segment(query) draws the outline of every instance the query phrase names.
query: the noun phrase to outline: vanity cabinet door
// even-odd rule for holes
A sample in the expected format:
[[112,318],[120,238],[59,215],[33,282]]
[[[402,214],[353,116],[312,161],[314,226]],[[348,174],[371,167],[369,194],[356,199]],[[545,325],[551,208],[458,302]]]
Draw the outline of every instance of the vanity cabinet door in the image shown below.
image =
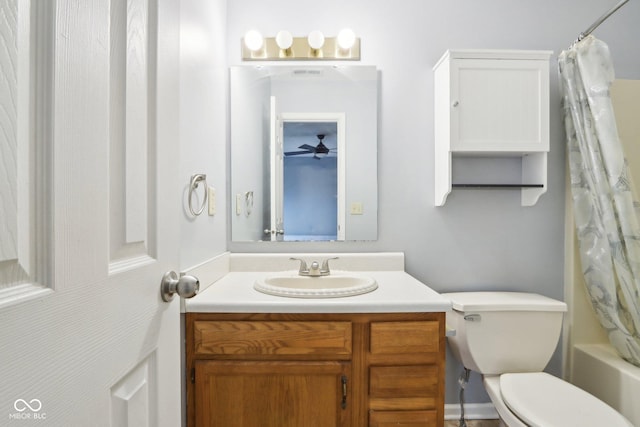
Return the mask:
[[195,416],[197,426],[242,427],[291,427],[312,426],[325,427],[349,425],[351,405],[350,391],[351,363],[323,361],[319,362],[197,361],[195,365]]

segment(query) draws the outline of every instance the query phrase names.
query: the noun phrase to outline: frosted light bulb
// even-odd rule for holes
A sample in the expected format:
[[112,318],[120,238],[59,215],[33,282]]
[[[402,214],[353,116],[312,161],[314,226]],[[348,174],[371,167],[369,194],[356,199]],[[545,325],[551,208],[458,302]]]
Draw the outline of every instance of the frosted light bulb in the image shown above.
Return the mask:
[[261,49],[263,45],[263,37],[258,31],[254,30],[250,30],[245,34],[244,39],[245,46],[250,50],[255,52]]
[[288,31],[282,30],[277,33],[275,39],[277,44],[280,49],[285,50],[289,49],[292,45],[293,43],[293,39],[292,34]]
[[343,29],[338,33],[337,40],[338,45],[341,49],[346,50],[350,49],[354,45],[356,37],[354,32],[350,29]]
[[317,30],[315,30],[308,34],[308,43],[311,48],[316,50],[321,48],[324,44],[325,38],[322,32]]

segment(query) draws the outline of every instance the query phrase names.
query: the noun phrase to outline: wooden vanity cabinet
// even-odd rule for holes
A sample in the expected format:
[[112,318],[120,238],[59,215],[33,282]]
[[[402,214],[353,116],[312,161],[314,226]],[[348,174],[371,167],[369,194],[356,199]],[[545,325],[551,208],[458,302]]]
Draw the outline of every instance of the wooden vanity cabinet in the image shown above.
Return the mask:
[[387,426],[444,427],[444,380],[445,346],[444,313],[319,314],[242,314],[186,313],[187,419],[189,426],[329,427],[334,426],[382,427]]

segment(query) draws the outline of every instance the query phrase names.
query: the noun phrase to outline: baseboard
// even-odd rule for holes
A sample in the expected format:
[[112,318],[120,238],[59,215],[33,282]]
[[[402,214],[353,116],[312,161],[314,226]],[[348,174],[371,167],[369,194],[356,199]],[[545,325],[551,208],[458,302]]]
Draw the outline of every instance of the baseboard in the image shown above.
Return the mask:
[[[497,412],[492,403],[468,403],[464,405],[465,419],[469,420],[492,419],[498,419],[499,417]],[[461,409],[459,404],[445,404],[444,412],[445,414],[445,420],[456,420],[460,419],[461,413]]]

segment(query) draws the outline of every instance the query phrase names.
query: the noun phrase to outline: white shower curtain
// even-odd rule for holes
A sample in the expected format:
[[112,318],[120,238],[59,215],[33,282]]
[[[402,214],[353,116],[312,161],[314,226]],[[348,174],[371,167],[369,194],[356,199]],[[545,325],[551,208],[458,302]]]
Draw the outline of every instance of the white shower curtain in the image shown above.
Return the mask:
[[563,95],[564,117],[570,172],[574,215],[580,250],[580,256],[587,290],[599,321],[607,332],[611,343],[624,359],[640,367],[640,205],[637,200],[617,130],[609,91],[614,78],[614,72],[607,45],[590,35],[559,56],[559,68]]

